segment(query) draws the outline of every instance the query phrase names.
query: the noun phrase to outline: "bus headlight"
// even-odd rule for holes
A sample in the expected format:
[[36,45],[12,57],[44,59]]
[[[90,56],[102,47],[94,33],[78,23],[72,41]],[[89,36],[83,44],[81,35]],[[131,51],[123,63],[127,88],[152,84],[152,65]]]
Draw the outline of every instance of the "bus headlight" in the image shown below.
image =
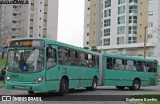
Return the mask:
[[37,84],[42,82],[43,78],[44,77],[40,77],[36,79],[35,82]]
[[8,76],[6,76],[6,80],[10,82],[11,82],[10,77]]

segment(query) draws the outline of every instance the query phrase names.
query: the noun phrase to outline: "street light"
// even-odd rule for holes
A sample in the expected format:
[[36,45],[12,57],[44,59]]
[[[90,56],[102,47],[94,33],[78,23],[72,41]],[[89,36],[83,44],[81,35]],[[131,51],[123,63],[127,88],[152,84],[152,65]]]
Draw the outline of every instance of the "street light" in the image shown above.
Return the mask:
[[145,28],[144,26],[145,31],[144,36],[144,60],[146,56],[146,33],[148,26],[146,26]]

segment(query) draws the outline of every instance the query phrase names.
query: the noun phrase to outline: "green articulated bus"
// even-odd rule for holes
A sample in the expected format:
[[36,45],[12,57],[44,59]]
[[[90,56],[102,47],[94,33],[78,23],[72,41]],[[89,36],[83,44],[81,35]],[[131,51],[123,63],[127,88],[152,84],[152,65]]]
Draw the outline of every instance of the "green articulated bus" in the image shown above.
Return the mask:
[[95,52],[81,48],[55,41],[47,39],[36,39],[32,38],[34,39],[16,39],[11,41],[8,50],[7,61],[6,70],[7,68],[6,75],[6,87],[7,89],[18,90],[24,90],[28,91],[29,94],[33,94],[35,92],[59,91],[60,95],[63,95],[68,92],[69,89],[83,87],[90,90],[95,90],[97,86],[98,80],[100,76],[99,77],[100,66],[99,68],[100,54],[97,52]]
[[121,90],[127,87],[132,90],[136,90],[140,89],[141,86],[154,86],[158,85],[158,63],[156,60],[152,60],[135,57],[120,55],[115,55],[103,53],[101,57],[101,68],[100,75],[101,85],[106,86],[116,86],[117,89],[121,89]]
[[135,57],[120,55],[115,55],[111,54],[103,53],[102,54],[81,48],[59,42],[47,39],[37,39],[31,38],[33,39],[16,39],[11,41],[8,50],[7,61],[6,70],[7,68],[6,75],[6,88],[14,90],[26,90],[29,94],[33,94],[34,92],[38,92],[59,91],[59,95],[63,95],[68,92],[69,89],[84,87],[89,90],[96,90],[97,85],[106,86],[115,86],[119,89],[123,89],[127,87],[132,90],[138,90],[142,86],[156,86],[158,83],[158,63],[156,60],[152,60]]

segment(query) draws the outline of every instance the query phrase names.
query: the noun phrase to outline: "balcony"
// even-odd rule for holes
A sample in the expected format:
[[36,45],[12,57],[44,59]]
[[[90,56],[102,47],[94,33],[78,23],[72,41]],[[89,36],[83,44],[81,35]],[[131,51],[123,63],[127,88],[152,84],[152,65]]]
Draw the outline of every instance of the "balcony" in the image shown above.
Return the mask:
[[[123,49],[136,48],[143,48],[144,47],[144,43],[135,43],[131,44],[127,44],[117,45],[103,46],[98,46],[98,49],[106,49],[108,50],[111,49],[109,50],[113,49],[111,50],[116,49]],[[149,42],[147,42],[146,47],[155,47],[155,43]]]
[[17,28],[18,28],[19,24],[20,23],[12,23],[12,27]]
[[13,8],[13,12],[18,13],[19,13],[19,9],[17,8]]
[[14,16],[13,15],[12,20],[19,21],[19,17],[18,16]]

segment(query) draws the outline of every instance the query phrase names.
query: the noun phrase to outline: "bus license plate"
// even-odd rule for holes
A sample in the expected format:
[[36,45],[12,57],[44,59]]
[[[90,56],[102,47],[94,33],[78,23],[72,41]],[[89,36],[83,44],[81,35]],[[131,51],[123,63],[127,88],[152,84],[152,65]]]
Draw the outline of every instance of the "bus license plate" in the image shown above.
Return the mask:
[[17,88],[21,89],[25,89],[25,87],[24,86],[20,86]]

